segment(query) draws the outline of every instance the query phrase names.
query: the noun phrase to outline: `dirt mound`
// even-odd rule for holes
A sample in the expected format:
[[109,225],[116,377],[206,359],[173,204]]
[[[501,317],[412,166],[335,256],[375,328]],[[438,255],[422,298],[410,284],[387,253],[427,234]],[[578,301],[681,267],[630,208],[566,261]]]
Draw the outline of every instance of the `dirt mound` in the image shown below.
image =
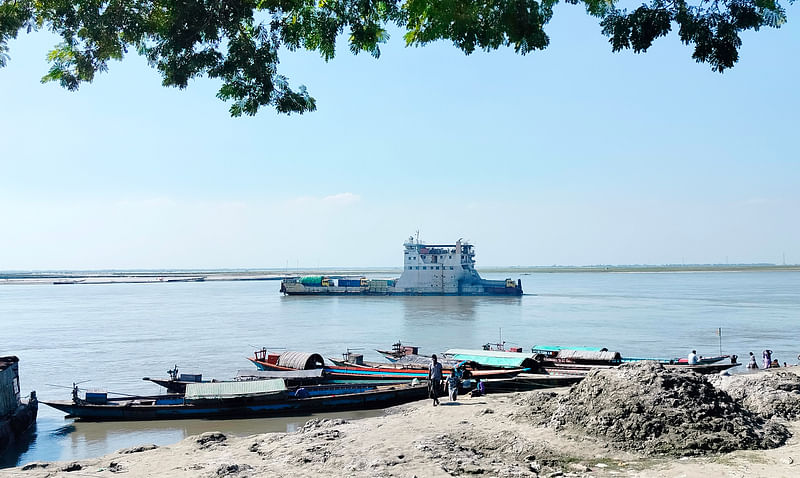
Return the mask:
[[765,420],[732,399],[730,395],[716,388],[704,377],[688,371],[669,369],[653,361],[623,365],[617,368],[593,371],[566,394],[558,396],[538,394],[536,400],[525,414],[534,420],[556,428],[596,436],[618,448],[653,455],[662,454],[680,456],[748,449],[774,448],[783,444],[790,435],[786,427],[770,420]]
[[738,401],[747,409],[763,418],[771,418],[775,417],[793,420],[800,418],[800,377],[792,371],[784,370],[769,370],[763,372],[714,377],[710,380],[716,387],[727,392],[733,399]]

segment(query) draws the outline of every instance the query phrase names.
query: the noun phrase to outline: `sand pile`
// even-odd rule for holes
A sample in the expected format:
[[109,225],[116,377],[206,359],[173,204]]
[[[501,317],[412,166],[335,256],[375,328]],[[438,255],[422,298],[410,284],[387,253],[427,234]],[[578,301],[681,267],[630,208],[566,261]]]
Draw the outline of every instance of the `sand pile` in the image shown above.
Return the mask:
[[715,376],[710,381],[718,388],[725,391],[735,400],[739,402],[747,409],[763,418],[779,418],[794,420],[800,418],[800,376],[790,370],[771,369],[767,371],[751,374],[740,374],[729,376]]
[[535,421],[563,431],[599,437],[619,449],[644,453],[648,455],[696,455],[712,452],[727,452],[739,449],[766,449],[783,445],[790,435],[786,427],[771,420],[767,420],[745,408],[725,392],[717,389],[704,377],[688,371],[668,369],[654,362],[624,364],[620,368],[594,371],[567,393],[559,396],[543,393],[530,395],[524,399],[529,409],[522,414]]

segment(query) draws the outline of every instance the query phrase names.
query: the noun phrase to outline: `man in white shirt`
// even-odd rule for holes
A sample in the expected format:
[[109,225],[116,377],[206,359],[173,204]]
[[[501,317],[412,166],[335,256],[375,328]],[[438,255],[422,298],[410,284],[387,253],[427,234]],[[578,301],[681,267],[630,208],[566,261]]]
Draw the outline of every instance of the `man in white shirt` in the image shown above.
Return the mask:
[[697,365],[699,362],[699,360],[695,350],[692,350],[690,354],[688,356],[688,364],[691,365]]

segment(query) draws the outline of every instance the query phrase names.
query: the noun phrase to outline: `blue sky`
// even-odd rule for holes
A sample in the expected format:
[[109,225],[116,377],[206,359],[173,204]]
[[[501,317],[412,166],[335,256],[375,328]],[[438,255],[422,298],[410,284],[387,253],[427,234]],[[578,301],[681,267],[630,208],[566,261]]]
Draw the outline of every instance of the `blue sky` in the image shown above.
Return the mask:
[[305,84],[318,101],[318,112],[286,117],[265,109],[254,118],[229,118],[228,105],[214,98],[219,83],[201,78],[182,91],[161,86],[159,75],[133,54],[75,94],[38,80],[48,70],[44,55],[56,40],[47,34],[24,35],[10,44],[10,64],[0,72],[0,270],[196,267],[398,266],[403,240],[419,228],[424,239],[440,242],[465,237],[477,245],[478,266],[762,262],[800,262],[800,162],[798,158],[798,52],[800,48],[800,8],[790,6],[788,25],[744,35],[739,65],[722,75],[691,59],[691,50],[673,36],[657,41],[647,54],[612,53],[597,24],[577,6],[561,5],[548,29],[551,47],[523,57],[506,50],[466,56],[447,43],[406,49],[398,31],[377,60],[339,48],[336,58],[327,64],[312,52],[284,52],[280,69],[294,85]]

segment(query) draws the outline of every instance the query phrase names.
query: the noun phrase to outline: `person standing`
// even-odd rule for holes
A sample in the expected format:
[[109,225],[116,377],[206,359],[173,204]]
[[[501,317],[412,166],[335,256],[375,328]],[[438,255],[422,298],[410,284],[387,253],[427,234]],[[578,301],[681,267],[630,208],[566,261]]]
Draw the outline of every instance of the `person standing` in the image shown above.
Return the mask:
[[438,398],[442,380],[442,365],[438,361],[437,357],[434,353],[432,356],[432,362],[429,367],[429,372],[428,376],[429,384],[429,395],[433,400],[433,406],[438,406],[439,402]]
[[749,355],[749,363],[747,364],[747,368],[750,369],[758,369],[758,367],[756,357],[753,353],[754,352],[750,352]]
[[764,369],[770,368],[772,360],[772,351],[768,349],[767,349],[762,352],[763,364],[763,368],[766,368]]
[[455,369],[447,380],[448,393],[450,402],[457,401],[459,385],[460,380],[458,377],[457,372]]

